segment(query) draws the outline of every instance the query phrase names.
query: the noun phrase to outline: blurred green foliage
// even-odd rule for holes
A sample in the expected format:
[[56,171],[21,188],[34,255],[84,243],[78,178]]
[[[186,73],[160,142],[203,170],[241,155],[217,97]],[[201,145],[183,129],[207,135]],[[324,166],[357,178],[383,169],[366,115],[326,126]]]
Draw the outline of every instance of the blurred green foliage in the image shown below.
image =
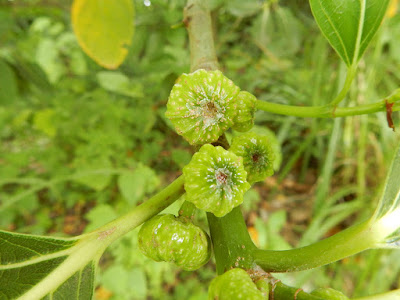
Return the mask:
[[[134,39],[126,61],[117,71],[106,71],[88,58],[79,47],[71,28],[69,12],[71,1],[41,0],[0,1],[0,228],[38,234],[58,234],[75,235],[95,228],[126,212],[130,207],[143,201],[160,187],[175,178],[194,152],[175,132],[164,116],[166,102],[173,83],[180,74],[190,70],[187,32],[181,23],[185,0],[135,0],[136,19]],[[283,151],[281,167],[271,182],[257,184],[255,189],[246,194],[247,201],[243,208],[249,222],[256,230],[260,247],[282,249],[310,243],[369,215],[374,207],[375,195],[384,176],[397,135],[388,128],[385,113],[339,120],[318,120],[289,117],[257,112],[256,117],[257,128],[267,127],[275,132]],[[221,68],[238,86],[255,94],[259,99],[294,105],[320,105],[328,103],[337,94],[344,76],[344,66],[319,32],[306,1],[244,1],[212,0],[216,47]],[[207,299],[207,285],[215,275],[213,263],[194,273],[182,271],[170,264],[151,262],[138,251],[135,230],[113,245],[102,259],[96,295],[97,299]],[[347,260],[319,269],[280,276],[293,286],[332,287],[349,295],[360,296],[384,291],[397,286],[400,267],[392,251],[370,251]],[[388,94],[400,84],[399,62],[400,18],[398,14],[385,21],[360,64],[360,69],[346,102],[350,105],[372,103]],[[204,227],[205,215],[199,213],[196,221]],[[175,213],[179,207],[179,201],[167,210]],[[290,182],[294,182],[305,189],[291,188]]]

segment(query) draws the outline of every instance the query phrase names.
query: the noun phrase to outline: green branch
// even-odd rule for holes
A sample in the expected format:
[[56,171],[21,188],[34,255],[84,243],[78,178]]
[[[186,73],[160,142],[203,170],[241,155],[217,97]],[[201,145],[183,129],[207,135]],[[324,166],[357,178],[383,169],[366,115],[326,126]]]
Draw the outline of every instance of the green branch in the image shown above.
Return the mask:
[[169,206],[179,198],[184,192],[184,177],[180,176],[168,186],[151,198],[142,204],[136,207],[130,212],[123,216],[101,227],[95,231],[98,235],[100,240],[107,246],[117,239],[138,226],[150,218],[154,216]]
[[262,250],[258,249],[253,252],[255,263],[267,272],[289,272],[305,270],[325,265],[342,259],[371,248],[375,246],[380,235],[375,232],[370,221],[366,221],[357,225],[351,227],[328,238],[308,246],[290,250],[280,251]]
[[351,116],[367,114],[386,111],[386,103],[394,103],[391,111],[396,111],[400,110],[400,90],[396,90],[396,92],[390,96],[388,98],[372,104],[368,104],[352,107],[335,107],[330,105],[322,106],[298,106],[286,105],[257,100],[256,105],[257,109],[276,114],[287,115],[301,117],[324,118],[331,118]]
[[184,11],[184,22],[188,32],[190,44],[191,64],[191,70],[192,72],[199,69],[212,70],[218,70],[218,63],[215,50],[210,12],[208,8],[207,1],[201,0],[189,0]]
[[216,217],[211,213],[207,213],[207,215],[216,261],[217,269],[217,273],[221,274],[233,267],[240,267],[246,269],[251,269],[254,263],[252,253],[256,248],[249,235],[240,207],[235,207],[232,211],[223,217],[220,218]]
[[356,74],[357,67],[357,63],[353,63],[350,68],[348,68],[346,77],[345,82],[341,90],[335,99],[330,103],[329,104],[330,106],[335,107],[344,99],[349,90],[351,86],[351,84]]

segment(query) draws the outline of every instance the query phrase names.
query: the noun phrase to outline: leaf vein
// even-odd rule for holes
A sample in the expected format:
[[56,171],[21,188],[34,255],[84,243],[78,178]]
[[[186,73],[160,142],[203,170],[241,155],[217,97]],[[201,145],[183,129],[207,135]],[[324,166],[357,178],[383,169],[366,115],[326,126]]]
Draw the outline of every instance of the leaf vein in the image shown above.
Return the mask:
[[39,256],[43,255],[42,254],[34,250],[24,246],[14,243],[11,242],[5,239],[2,239],[0,238],[4,243],[7,243],[18,248],[21,248],[27,250],[29,252],[35,253]]
[[[365,43],[368,43],[370,39],[369,37],[374,34],[374,32],[373,30],[369,30],[368,34],[365,37],[361,42],[360,47],[361,50],[363,48]],[[373,26],[371,26],[371,28],[375,28],[378,27],[377,23],[381,21],[381,19],[375,18],[374,19]],[[378,15],[380,15],[382,11],[385,7],[386,6],[381,6],[380,10],[379,11]],[[361,54],[360,52],[359,55]]]
[[341,37],[338,30],[337,29],[331,19],[329,15],[326,11],[321,2],[322,1],[318,1],[320,4],[321,10],[325,16],[327,20],[331,26],[333,30],[333,31],[337,37],[343,50],[343,52],[345,56],[345,58],[348,64],[352,63],[351,62],[346,49],[344,42]]

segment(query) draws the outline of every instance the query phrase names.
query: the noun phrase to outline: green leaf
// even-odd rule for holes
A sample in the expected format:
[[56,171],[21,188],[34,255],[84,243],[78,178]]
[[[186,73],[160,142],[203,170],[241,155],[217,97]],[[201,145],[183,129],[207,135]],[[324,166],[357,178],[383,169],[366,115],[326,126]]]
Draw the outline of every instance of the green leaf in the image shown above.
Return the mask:
[[46,74],[49,81],[53,84],[57,82],[60,78],[66,71],[62,61],[60,60],[59,51],[55,40],[48,38],[42,38],[40,42],[37,47],[36,54],[36,62],[42,69]]
[[102,71],[97,73],[96,77],[101,87],[102,87],[106,90],[127,96],[134,97],[143,97],[142,85],[135,83],[131,82],[127,76],[122,73],[118,72],[110,71]]
[[65,282],[56,290],[45,297],[44,299],[48,300],[57,299],[83,299],[81,300],[91,299],[93,295],[94,281],[94,277],[97,263],[92,261],[83,268],[78,271]]
[[102,276],[102,281],[105,288],[110,291],[117,296],[120,296],[124,299],[145,299],[147,292],[147,284],[146,277],[144,273],[143,269],[127,269],[121,265],[117,264],[107,269]]
[[[97,191],[103,190],[110,183],[112,176],[110,171],[112,170],[112,165],[109,158],[101,156],[99,157],[80,157],[75,160],[74,163],[78,171],[73,179],[75,181],[85,185]],[[100,169],[105,171],[103,172],[95,172]]]
[[310,0],[310,5],[316,21],[320,29],[335,50],[348,67],[356,64],[363,54],[366,48],[379,27],[384,16],[389,2],[389,0]]
[[276,57],[289,57],[295,55],[303,46],[302,40],[304,35],[303,33],[304,29],[301,21],[293,15],[293,14],[289,8],[277,6],[270,7],[265,7],[262,13],[256,16],[252,31],[255,40],[269,51]]
[[125,172],[119,176],[118,181],[118,186],[122,195],[126,199],[129,204],[134,205],[140,200],[142,199],[145,194],[153,192],[155,188],[159,185],[159,180],[157,176],[153,170],[148,167],[144,166],[140,166],[132,172]]
[[172,149],[171,153],[171,157],[174,162],[181,168],[182,168],[190,162],[191,158],[192,155],[186,150],[182,149]]
[[34,121],[33,119],[34,128],[40,131],[41,131],[50,137],[54,137],[56,135],[57,129],[54,124],[54,117],[55,111],[52,109],[44,109],[39,111],[34,114]]
[[239,17],[247,17],[255,14],[256,13],[260,10],[262,6],[262,2],[257,0],[244,1],[240,0],[228,0],[230,1],[225,1],[226,3],[225,4],[228,11],[233,15]]
[[9,7],[3,5],[0,10],[0,44],[5,45],[8,41],[13,35],[13,29],[17,21],[13,16],[12,10],[11,6]]
[[48,79],[46,74],[41,67],[35,63],[28,61],[22,57],[18,55],[14,55],[15,63],[15,69],[18,76],[19,77],[27,82],[48,93],[52,92],[53,88]]
[[140,173],[136,172],[127,172],[120,175],[118,179],[118,186],[121,193],[130,205],[135,205],[139,199],[143,197],[146,180]]
[[92,298],[94,285],[94,277],[97,261],[92,260],[97,249],[90,244],[89,247],[95,251],[88,251],[88,244],[76,238],[67,239],[29,235],[0,231],[0,284],[1,288],[0,295],[1,299],[78,299],[86,300]]
[[90,222],[88,226],[86,226],[85,231],[85,232],[89,232],[96,229],[103,225],[104,225],[109,222],[118,217],[117,216],[117,215],[114,209],[114,208],[109,205],[105,204],[100,204],[95,207],[85,216],[86,218]]
[[383,241],[376,246],[383,248],[400,248],[400,184],[399,186],[400,178],[400,144],[398,144],[387,176],[382,194],[376,210],[371,220],[376,224],[374,224],[376,232],[381,235]]
[[13,70],[7,63],[0,59],[0,105],[8,104],[12,104],[13,103],[17,100],[18,94],[18,89],[17,82],[15,74]]
[[374,217],[378,219],[391,212],[395,210],[400,208],[400,184],[399,186],[400,178],[400,144],[399,144],[396,151],[386,179],[383,192],[376,210]]
[[133,1],[129,0],[110,1],[106,0],[74,0],[72,7],[72,20],[73,28],[79,43],[85,53],[102,66],[109,69],[115,69],[123,62],[128,52],[128,48],[131,43],[134,30],[134,12]]

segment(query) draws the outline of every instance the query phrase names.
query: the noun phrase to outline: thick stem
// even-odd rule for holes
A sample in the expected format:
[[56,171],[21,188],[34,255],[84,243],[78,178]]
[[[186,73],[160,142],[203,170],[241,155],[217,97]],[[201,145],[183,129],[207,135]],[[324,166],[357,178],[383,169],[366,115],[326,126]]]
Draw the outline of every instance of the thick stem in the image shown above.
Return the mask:
[[353,226],[333,236],[308,246],[290,250],[281,251],[261,250],[257,249],[253,252],[255,263],[267,272],[289,272],[305,270],[325,265],[355,254],[374,247],[381,237],[381,233],[377,232],[378,228],[369,220]]
[[217,273],[221,274],[233,267],[240,267],[248,270],[254,266],[254,261],[252,255],[253,252],[256,248],[250,237],[240,209],[240,207],[236,207],[228,214],[221,218],[216,217],[211,213],[207,213],[208,221],[215,254],[217,269]]
[[[217,266],[217,272],[220,274],[233,267],[241,267],[249,270],[254,265],[251,253],[255,247],[248,233],[246,225],[239,207],[235,207],[229,214],[219,219],[209,212],[207,215]],[[191,57],[191,72],[199,69],[214,70],[218,69],[218,64],[214,44],[210,12],[206,0],[189,0],[184,12],[185,18],[185,22],[189,34]],[[228,148],[230,147],[224,134],[216,144]]]
[[191,59],[191,70],[192,72],[199,69],[212,70],[218,70],[218,63],[215,51],[211,19],[210,12],[208,6],[207,0],[189,0],[184,11],[184,21],[189,35]]

